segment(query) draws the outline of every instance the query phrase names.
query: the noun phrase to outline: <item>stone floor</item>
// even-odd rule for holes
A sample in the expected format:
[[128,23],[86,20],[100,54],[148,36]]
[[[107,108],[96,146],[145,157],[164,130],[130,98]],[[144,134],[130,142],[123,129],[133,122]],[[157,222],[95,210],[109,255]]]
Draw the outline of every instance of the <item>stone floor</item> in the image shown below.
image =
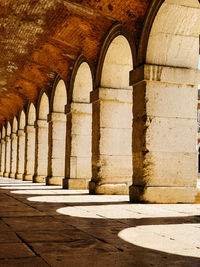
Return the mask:
[[49,186],[5,178],[0,178],[0,266],[70,266],[86,267],[113,266],[189,266],[200,266],[200,204],[157,205],[147,204],[130,204],[127,196],[90,196],[87,191],[79,190],[64,190],[57,186]]

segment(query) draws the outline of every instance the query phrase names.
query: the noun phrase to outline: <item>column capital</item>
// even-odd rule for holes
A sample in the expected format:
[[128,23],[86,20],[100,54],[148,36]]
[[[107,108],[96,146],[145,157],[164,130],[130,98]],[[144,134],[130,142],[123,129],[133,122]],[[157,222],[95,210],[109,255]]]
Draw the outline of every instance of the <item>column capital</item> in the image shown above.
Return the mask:
[[13,139],[17,136],[16,132],[12,132],[11,135],[11,139]]
[[5,142],[5,138],[2,138],[1,140],[1,144],[4,144]]
[[24,128],[24,132],[27,133],[33,133],[34,131],[34,125],[26,125]]
[[11,140],[10,135],[8,136],[7,134],[6,138],[6,142],[7,142]]
[[57,121],[62,122],[66,122],[66,115],[64,113],[52,112],[48,114],[47,117],[47,121],[50,122],[59,122]]
[[24,129],[19,129],[17,132],[17,136],[19,137],[20,136],[25,136],[25,134]]
[[130,72],[130,85],[135,85],[142,82],[148,81],[152,81],[164,83],[167,83],[191,85],[195,86],[199,84],[200,84],[200,71],[197,69],[191,69],[178,67],[168,66],[155,65],[145,64],[135,69]]
[[47,120],[38,119],[38,121],[37,119],[34,123],[34,127],[37,128],[47,128],[48,127],[48,123]]
[[81,102],[83,103],[74,102],[70,104],[67,104],[65,107],[65,114],[74,113],[89,114],[93,113],[92,112],[92,107],[91,103],[87,103]]
[[108,88],[98,88],[90,92],[90,101],[91,103],[95,102],[99,100],[117,102],[132,103],[132,90],[130,89],[126,89]]

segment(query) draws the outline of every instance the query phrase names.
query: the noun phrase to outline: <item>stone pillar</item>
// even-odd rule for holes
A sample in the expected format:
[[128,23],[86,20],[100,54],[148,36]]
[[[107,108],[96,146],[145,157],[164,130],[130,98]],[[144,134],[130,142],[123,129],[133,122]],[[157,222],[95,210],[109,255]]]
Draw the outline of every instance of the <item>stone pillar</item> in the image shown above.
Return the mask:
[[48,163],[48,176],[46,179],[46,183],[47,185],[51,184],[56,185],[62,185],[65,174],[65,152],[66,130],[66,115],[63,113],[51,112],[53,113],[48,114],[49,132],[49,142]]
[[6,135],[5,141],[6,139],[5,146],[5,170],[3,176],[5,177],[9,177],[10,171],[10,160],[11,152],[10,154],[11,150],[11,140],[10,135]]
[[196,194],[197,172],[197,152],[196,148],[197,140],[197,119],[196,115],[197,101],[197,84],[200,83],[199,74],[198,70],[163,66],[149,65],[144,65],[131,72],[131,83],[133,86],[134,97],[133,114],[134,118],[133,127],[133,184],[130,188],[130,201],[135,202],[166,203],[193,203]]
[[92,174],[91,171],[91,145],[92,138],[91,140],[92,114],[92,105],[89,103],[72,103],[66,106],[67,122],[67,151],[66,178],[63,182],[63,187],[69,189],[88,189],[89,182],[91,179]]
[[35,161],[35,174],[33,180],[35,182],[40,182],[42,183],[46,181],[47,174],[48,158],[48,124],[46,120],[37,120],[36,122],[35,120],[36,137],[35,148],[36,152]]
[[10,178],[15,178],[17,170],[17,134],[14,132],[12,132],[11,137],[11,161],[10,165],[11,163],[10,172]]
[[17,133],[18,138],[18,142],[17,157],[17,170],[16,179],[23,179],[24,173],[24,167],[25,151],[25,134],[24,129],[19,129]]
[[0,176],[3,176],[3,174],[5,171],[5,138],[2,138],[1,141],[1,165]]
[[35,163],[35,130],[34,125],[28,125],[26,126],[25,127],[25,171],[24,175],[23,180],[27,181],[31,181],[33,180]]
[[92,127],[92,180],[90,183],[90,193],[94,194],[128,194],[128,189],[132,179],[132,103],[132,90],[100,88],[91,92],[91,99],[93,112]]

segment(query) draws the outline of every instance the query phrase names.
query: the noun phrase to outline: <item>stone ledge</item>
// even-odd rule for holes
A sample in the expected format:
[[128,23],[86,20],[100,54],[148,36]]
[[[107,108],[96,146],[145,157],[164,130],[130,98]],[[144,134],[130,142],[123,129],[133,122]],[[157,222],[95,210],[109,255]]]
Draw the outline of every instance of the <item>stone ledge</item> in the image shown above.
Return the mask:
[[99,185],[92,181],[89,184],[89,190],[90,194],[105,195],[128,195],[129,193],[129,189],[128,191],[129,185],[125,183],[113,184],[103,184]]
[[45,178],[46,182],[46,185],[62,185],[64,177],[53,177],[55,176],[51,177],[53,176],[49,176]]
[[83,178],[66,178],[64,179],[63,180],[63,188],[73,190],[77,190],[82,189],[84,190],[89,188],[89,183],[91,179]]
[[195,203],[195,197],[197,193],[197,188],[195,187],[145,187],[132,185],[129,189],[130,197],[130,201],[134,203],[155,203],[166,204],[187,203]]
[[154,65],[151,65],[146,64],[141,66],[130,72],[130,85],[135,85],[142,82],[147,81],[155,81],[165,83],[171,83],[185,85],[196,85],[196,86],[200,84],[200,71],[196,69],[191,69],[176,67]]
[[90,92],[90,102],[92,103],[99,100],[110,101],[126,103],[128,103],[132,104],[133,100],[132,90],[128,89],[106,88],[98,88]]

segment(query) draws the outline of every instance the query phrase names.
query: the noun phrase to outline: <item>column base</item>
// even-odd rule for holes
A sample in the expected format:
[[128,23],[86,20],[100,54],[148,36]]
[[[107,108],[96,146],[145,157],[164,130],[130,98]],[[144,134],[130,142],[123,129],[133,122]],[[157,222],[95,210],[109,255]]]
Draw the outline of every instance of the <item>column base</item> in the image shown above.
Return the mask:
[[89,183],[91,179],[77,178],[67,178],[63,179],[63,188],[66,189],[70,189],[75,190],[84,189],[84,190],[89,188]]
[[35,175],[34,177],[33,175],[33,183],[46,183],[46,176]]
[[16,177],[16,173],[10,173],[9,176],[11,178],[15,178]]
[[17,173],[15,179],[23,180],[23,178],[24,174],[20,173]]
[[64,177],[46,177],[46,185],[63,185],[63,181]]
[[3,176],[3,172],[0,172],[0,176]]
[[129,184],[124,183],[120,184],[96,184],[96,183],[92,181],[90,182],[89,183],[89,192],[90,194],[105,195],[128,195],[129,193]]
[[9,173],[8,172],[4,172],[3,176],[8,178],[9,177]]
[[197,188],[195,187],[147,187],[131,185],[129,189],[130,197],[130,202],[139,203],[153,203],[166,204],[187,203],[194,203],[195,201],[195,197],[197,193]]
[[33,181],[33,175],[29,174],[24,174],[23,179],[23,181]]

